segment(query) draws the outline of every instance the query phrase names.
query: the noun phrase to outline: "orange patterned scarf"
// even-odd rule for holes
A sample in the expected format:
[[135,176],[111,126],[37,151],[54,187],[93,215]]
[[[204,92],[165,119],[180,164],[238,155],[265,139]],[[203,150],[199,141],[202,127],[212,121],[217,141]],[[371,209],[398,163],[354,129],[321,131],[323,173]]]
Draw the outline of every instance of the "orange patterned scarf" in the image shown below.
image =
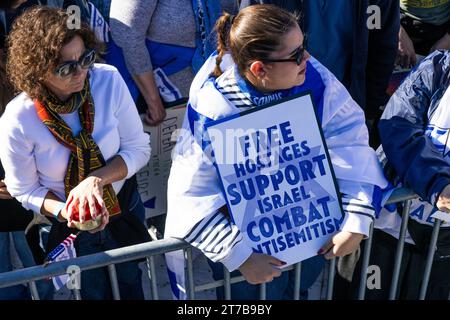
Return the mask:
[[[94,116],[95,110],[93,100],[90,92],[89,81],[87,77],[83,90],[74,94],[67,102],[62,102],[50,93],[45,103],[37,100],[34,103],[38,116],[55,138],[59,142],[71,151],[64,183],[66,198],[70,192],[74,188],[92,172],[106,165],[106,163],[99,148],[93,139],[92,134],[94,126]],[[108,210],[110,217],[121,212],[117,197],[111,183],[103,188],[103,199]],[[70,128],[59,115],[59,113],[71,113],[78,110],[79,117],[82,128],[78,135],[74,137]]]

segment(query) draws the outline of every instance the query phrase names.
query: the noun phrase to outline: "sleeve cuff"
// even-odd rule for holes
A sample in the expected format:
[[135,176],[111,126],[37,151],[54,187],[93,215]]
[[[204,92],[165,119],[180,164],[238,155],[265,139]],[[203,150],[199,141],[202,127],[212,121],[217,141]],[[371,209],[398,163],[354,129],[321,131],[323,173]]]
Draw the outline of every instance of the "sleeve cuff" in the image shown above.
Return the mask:
[[253,252],[251,248],[242,240],[242,241],[236,244],[232,249],[229,255],[225,258],[220,261],[218,261],[225,265],[226,268],[231,272],[239,268],[249,257]]
[[40,214],[43,203],[46,196],[49,191],[49,189],[42,187],[40,187],[27,196],[28,195],[20,196],[16,197],[18,201],[22,203],[22,206],[26,209]]
[[132,158],[127,155],[126,152],[119,152],[117,155],[121,157],[125,163],[125,164],[127,168],[127,174],[125,178],[126,179],[128,179],[132,177],[136,172],[137,171],[136,168],[135,164]]
[[353,213],[349,213],[347,211],[343,222],[341,226],[341,231],[345,231],[355,233],[363,234],[365,239],[369,237],[371,223],[372,223],[373,219],[367,216]]

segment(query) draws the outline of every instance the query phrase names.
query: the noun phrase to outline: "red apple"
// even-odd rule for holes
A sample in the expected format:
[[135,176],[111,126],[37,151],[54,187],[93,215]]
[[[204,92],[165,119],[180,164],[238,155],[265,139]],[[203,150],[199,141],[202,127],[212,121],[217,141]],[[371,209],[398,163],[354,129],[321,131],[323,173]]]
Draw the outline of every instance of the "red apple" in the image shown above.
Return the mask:
[[90,212],[89,205],[90,204],[86,203],[85,208],[85,219],[84,223],[80,223],[79,220],[79,207],[77,206],[74,207],[73,212],[72,219],[73,223],[77,229],[85,231],[92,230],[96,228],[101,224],[102,216],[100,215],[101,211],[101,207],[96,201],[95,203],[97,211],[97,216],[95,220],[93,220],[93,219]]

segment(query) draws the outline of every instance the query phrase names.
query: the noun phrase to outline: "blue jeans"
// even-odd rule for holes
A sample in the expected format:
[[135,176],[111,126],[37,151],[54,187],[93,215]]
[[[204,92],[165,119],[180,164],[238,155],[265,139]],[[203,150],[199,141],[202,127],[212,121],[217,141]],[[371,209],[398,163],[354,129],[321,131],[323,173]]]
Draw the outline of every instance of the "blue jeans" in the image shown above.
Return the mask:
[[[283,272],[281,276],[266,284],[266,298],[269,300],[292,300],[294,296],[294,288],[295,270],[292,270]],[[302,262],[300,292],[300,300],[306,300],[308,296],[308,290],[318,278],[325,263],[325,260],[322,255],[318,255]],[[252,285],[245,281],[231,285],[231,299],[236,300],[259,300],[259,285]],[[208,262],[213,272],[213,278],[217,281],[223,279],[223,264],[211,262],[208,258]],[[218,300],[224,300],[224,291],[223,287],[219,287],[216,291]],[[239,276],[242,274],[238,271],[231,272],[231,277]]]
[[[36,264],[31,251],[28,245],[25,235],[23,231],[15,231],[17,232],[5,233],[0,233],[0,273],[5,272],[12,271],[13,269],[11,258],[10,241],[10,234],[14,245],[15,249],[22,263],[25,268],[35,266]],[[18,285],[0,289],[0,300],[31,300],[31,295],[26,285]],[[54,291],[52,282],[49,280],[38,280],[36,283],[40,299],[49,300],[53,298],[53,293]]]
[[[136,260],[115,265],[119,287],[121,300],[143,300],[144,296],[142,286],[142,273]],[[81,272],[81,295],[83,300],[108,300],[112,299],[112,292],[107,268],[104,267]],[[111,233],[107,227],[103,230],[94,234],[87,232],[82,232],[77,239],[78,256],[82,256],[96,253],[118,248],[117,242],[112,238]],[[135,214],[140,220],[145,210],[137,190],[133,195],[130,204],[130,211],[121,214]]]

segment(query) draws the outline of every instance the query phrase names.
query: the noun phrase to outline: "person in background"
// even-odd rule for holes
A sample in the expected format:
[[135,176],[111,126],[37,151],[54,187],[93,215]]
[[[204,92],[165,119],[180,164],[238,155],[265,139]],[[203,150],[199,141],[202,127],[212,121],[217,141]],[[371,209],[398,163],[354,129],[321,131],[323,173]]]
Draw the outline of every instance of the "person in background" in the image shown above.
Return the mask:
[[112,0],[91,0],[90,2],[97,8],[103,17],[106,21],[107,22],[109,22],[109,15],[110,11],[111,3]]
[[[398,0],[283,0],[242,0],[240,8],[259,3],[273,4],[281,7],[291,12],[302,12],[300,24],[306,35],[306,47],[310,53],[335,75],[340,82],[345,86],[354,100],[364,110],[369,130],[370,145],[375,148],[379,145],[379,138],[377,128],[377,124],[382,112],[381,106],[385,106],[389,98],[386,91],[394,66],[397,50],[399,22],[399,4]],[[379,21],[379,26],[373,25],[374,21]],[[376,7],[380,11],[371,11]]]
[[[171,102],[188,97],[190,85],[197,71],[215,48],[215,40],[210,36],[215,22],[220,15],[223,9],[233,12],[237,10],[235,0],[159,0],[133,0],[129,1],[113,0],[111,4],[110,19],[111,32],[113,40],[121,49],[127,66],[123,67],[120,60],[121,52],[114,56],[114,48],[110,49],[112,53],[107,62],[118,67],[128,84],[131,92],[135,100],[141,94],[145,102],[145,121],[151,125],[156,125],[162,122],[165,116],[164,102]],[[128,80],[130,73],[132,78]]]
[[[412,200],[410,211],[397,295],[397,299],[418,299],[424,271],[434,220],[433,215],[440,212],[447,216],[450,211],[450,162],[448,150],[449,146],[450,120],[449,106],[450,102],[450,51],[438,50],[426,57],[408,76],[390,99],[379,125],[382,144],[380,155],[386,175],[395,186],[403,186],[411,189],[420,197]],[[400,230],[402,222],[401,207],[390,211],[386,208],[382,210],[375,224],[372,252],[369,265],[378,265],[381,270],[380,288],[376,290],[366,290],[366,299],[388,299],[392,278],[392,272],[385,272],[393,269]],[[434,300],[438,299],[447,300],[450,292],[450,277],[448,271],[450,267],[450,223],[444,222],[441,226],[435,251],[426,299]],[[357,287],[360,273],[356,272],[355,287]]]
[[416,65],[417,61],[417,55],[426,56],[430,53],[439,49],[450,50],[450,0],[438,0],[434,1],[418,0],[399,0],[401,13],[400,18],[401,24],[399,32],[399,36],[397,62],[402,68],[410,68]]

